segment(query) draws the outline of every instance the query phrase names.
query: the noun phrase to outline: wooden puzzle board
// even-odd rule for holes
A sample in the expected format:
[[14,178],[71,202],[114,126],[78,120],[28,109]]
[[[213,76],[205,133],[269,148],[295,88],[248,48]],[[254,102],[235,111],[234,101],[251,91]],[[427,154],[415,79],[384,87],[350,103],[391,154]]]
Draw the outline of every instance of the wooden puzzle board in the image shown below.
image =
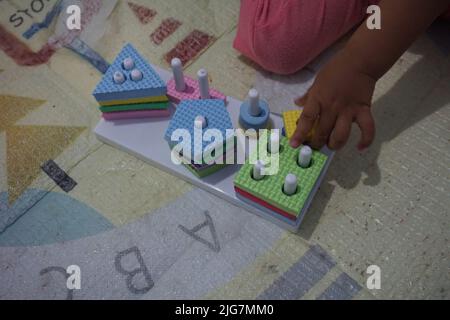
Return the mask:
[[[273,222],[291,231],[297,231],[316,193],[332,159],[334,153],[325,147],[321,151],[328,156],[327,162],[320,176],[296,221],[291,221],[267,209],[240,199],[235,194],[233,182],[235,175],[242,165],[230,165],[214,174],[202,179],[196,177],[183,166],[174,164],[171,160],[171,153],[167,142],[164,137],[170,118],[163,119],[147,119],[125,120],[111,122],[101,119],[94,131],[98,139],[119,149],[129,153],[163,170],[195,185],[249,211]],[[242,102],[231,97],[227,97],[227,105],[234,127],[238,129],[239,109]],[[271,118],[274,128],[283,128],[283,119],[272,113]],[[168,81],[171,77],[171,73],[153,65],[164,81]],[[174,106],[170,106],[173,115]]]

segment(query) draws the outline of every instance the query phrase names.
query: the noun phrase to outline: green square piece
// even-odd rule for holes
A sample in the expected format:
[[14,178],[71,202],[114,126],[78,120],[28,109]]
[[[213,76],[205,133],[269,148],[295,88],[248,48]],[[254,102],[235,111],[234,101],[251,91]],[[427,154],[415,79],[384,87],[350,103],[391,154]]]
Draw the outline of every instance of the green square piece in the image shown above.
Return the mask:
[[101,112],[105,113],[109,112],[126,111],[150,110],[159,109],[167,109],[168,107],[168,102],[154,102],[150,103],[146,103],[130,104],[124,105],[104,106],[100,106],[99,108]]
[[189,163],[185,163],[186,159],[182,158],[182,156],[177,154],[173,155],[177,158],[177,160],[181,162],[185,168],[187,168],[190,172],[196,176],[196,177],[201,179],[213,174],[227,166],[226,161],[226,159],[224,159],[224,163],[220,164],[216,163],[206,168],[202,168],[201,170],[195,169],[193,165]]
[[195,170],[192,166],[188,164],[184,164],[185,167],[192,173],[199,178],[203,178],[208,176],[222,169],[227,165],[225,164],[217,164],[205,169],[201,170]]
[[[250,162],[254,163],[255,159],[260,159],[267,164],[270,156],[263,152],[266,156],[258,157],[258,153],[254,152],[236,175],[234,182],[235,187],[245,191],[275,207],[280,209],[291,215],[298,217],[316,183],[327,160],[327,156],[315,150],[313,152],[311,165],[307,168],[300,167],[297,163],[298,156],[300,148],[296,149],[291,148],[287,138],[281,136],[280,143],[279,166],[278,172],[273,175],[267,175],[261,180],[257,181],[252,178],[253,165]],[[282,191],[285,178],[290,173],[297,175],[298,186],[297,191],[294,195],[288,196]],[[266,135],[263,139],[268,140]]]

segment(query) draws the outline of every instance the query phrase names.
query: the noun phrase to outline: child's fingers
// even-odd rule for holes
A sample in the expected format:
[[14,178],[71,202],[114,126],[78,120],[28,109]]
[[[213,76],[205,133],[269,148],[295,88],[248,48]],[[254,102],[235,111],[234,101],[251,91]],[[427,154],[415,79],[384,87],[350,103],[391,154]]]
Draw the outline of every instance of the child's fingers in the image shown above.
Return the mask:
[[336,114],[330,110],[326,112],[321,112],[318,125],[315,133],[312,140],[311,145],[314,149],[319,149],[327,143],[334,127],[336,122]]
[[308,95],[309,91],[303,96],[298,98],[294,101],[297,106],[302,106],[306,105],[308,97]]
[[346,143],[349,137],[353,120],[353,115],[349,113],[345,113],[338,116],[334,129],[331,135],[329,140],[328,147],[333,150],[338,150],[342,148]]
[[362,150],[370,146],[374,139],[375,133],[375,125],[374,120],[372,116],[371,111],[369,106],[365,106],[359,109],[361,110],[357,114],[355,120],[359,127],[361,131],[361,138],[358,144],[357,149]]
[[296,130],[291,138],[290,143],[293,148],[299,147],[305,140],[308,134],[313,127],[316,120],[319,115],[320,111],[320,107],[317,101],[313,100],[314,99],[309,99],[307,104],[304,108],[298,122]]

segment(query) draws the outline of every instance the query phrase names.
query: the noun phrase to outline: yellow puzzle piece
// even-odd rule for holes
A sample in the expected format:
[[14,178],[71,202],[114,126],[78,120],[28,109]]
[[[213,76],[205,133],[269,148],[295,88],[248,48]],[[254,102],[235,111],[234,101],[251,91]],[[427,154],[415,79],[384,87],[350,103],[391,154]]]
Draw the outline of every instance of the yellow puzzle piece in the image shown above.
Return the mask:
[[167,102],[168,100],[167,95],[162,95],[164,96],[153,96],[141,98],[137,98],[124,100],[116,100],[100,101],[99,104],[101,106],[112,106],[116,105],[133,104],[147,103],[158,102]]
[[[282,114],[286,135],[289,140],[293,135],[295,131],[297,126],[297,122],[300,117],[302,113],[302,110],[299,109],[295,110],[291,110],[283,112]],[[316,125],[316,123],[313,128],[308,135],[307,140],[311,140],[314,134]]]

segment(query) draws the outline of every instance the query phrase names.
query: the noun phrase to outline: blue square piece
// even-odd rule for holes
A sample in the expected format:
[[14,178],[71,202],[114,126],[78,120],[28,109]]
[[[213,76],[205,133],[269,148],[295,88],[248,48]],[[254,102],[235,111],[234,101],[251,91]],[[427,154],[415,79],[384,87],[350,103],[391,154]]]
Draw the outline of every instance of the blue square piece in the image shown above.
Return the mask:
[[[180,141],[172,141],[171,138],[175,130],[180,129],[185,129],[189,132],[191,141],[191,154],[182,154],[186,160],[191,161],[202,158],[203,152],[207,151],[207,148],[212,146],[223,155],[226,146],[229,146],[234,137],[233,126],[227,109],[223,100],[213,99],[206,99],[202,100],[184,100],[180,102],[170,122],[164,137],[172,148]],[[206,127],[202,130],[203,135],[207,129],[217,129],[222,134],[222,145],[216,147],[215,140],[211,141],[204,141],[201,135],[194,136],[194,123],[197,116],[203,116],[206,120]],[[211,160],[209,159],[203,159],[205,161]]]
[[[127,44],[122,50],[106,72],[100,82],[94,90],[93,94],[97,101],[119,100],[123,100],[150,97],[151,96],[161,96],[166,95],[167,90],[165,82],[160,77],[154,69],[142,57],[131,44]],[[131,73],[134,68],[142,72],[142,80],[138,81],[133,81],[131,78]],[[114,82],[113,78],[115,72],[122,72],[125,77],[125,81],[120,84]],[[128,70],[124,66],[123,61],[128,58],[130,58],[134,61],[134,66]]]

